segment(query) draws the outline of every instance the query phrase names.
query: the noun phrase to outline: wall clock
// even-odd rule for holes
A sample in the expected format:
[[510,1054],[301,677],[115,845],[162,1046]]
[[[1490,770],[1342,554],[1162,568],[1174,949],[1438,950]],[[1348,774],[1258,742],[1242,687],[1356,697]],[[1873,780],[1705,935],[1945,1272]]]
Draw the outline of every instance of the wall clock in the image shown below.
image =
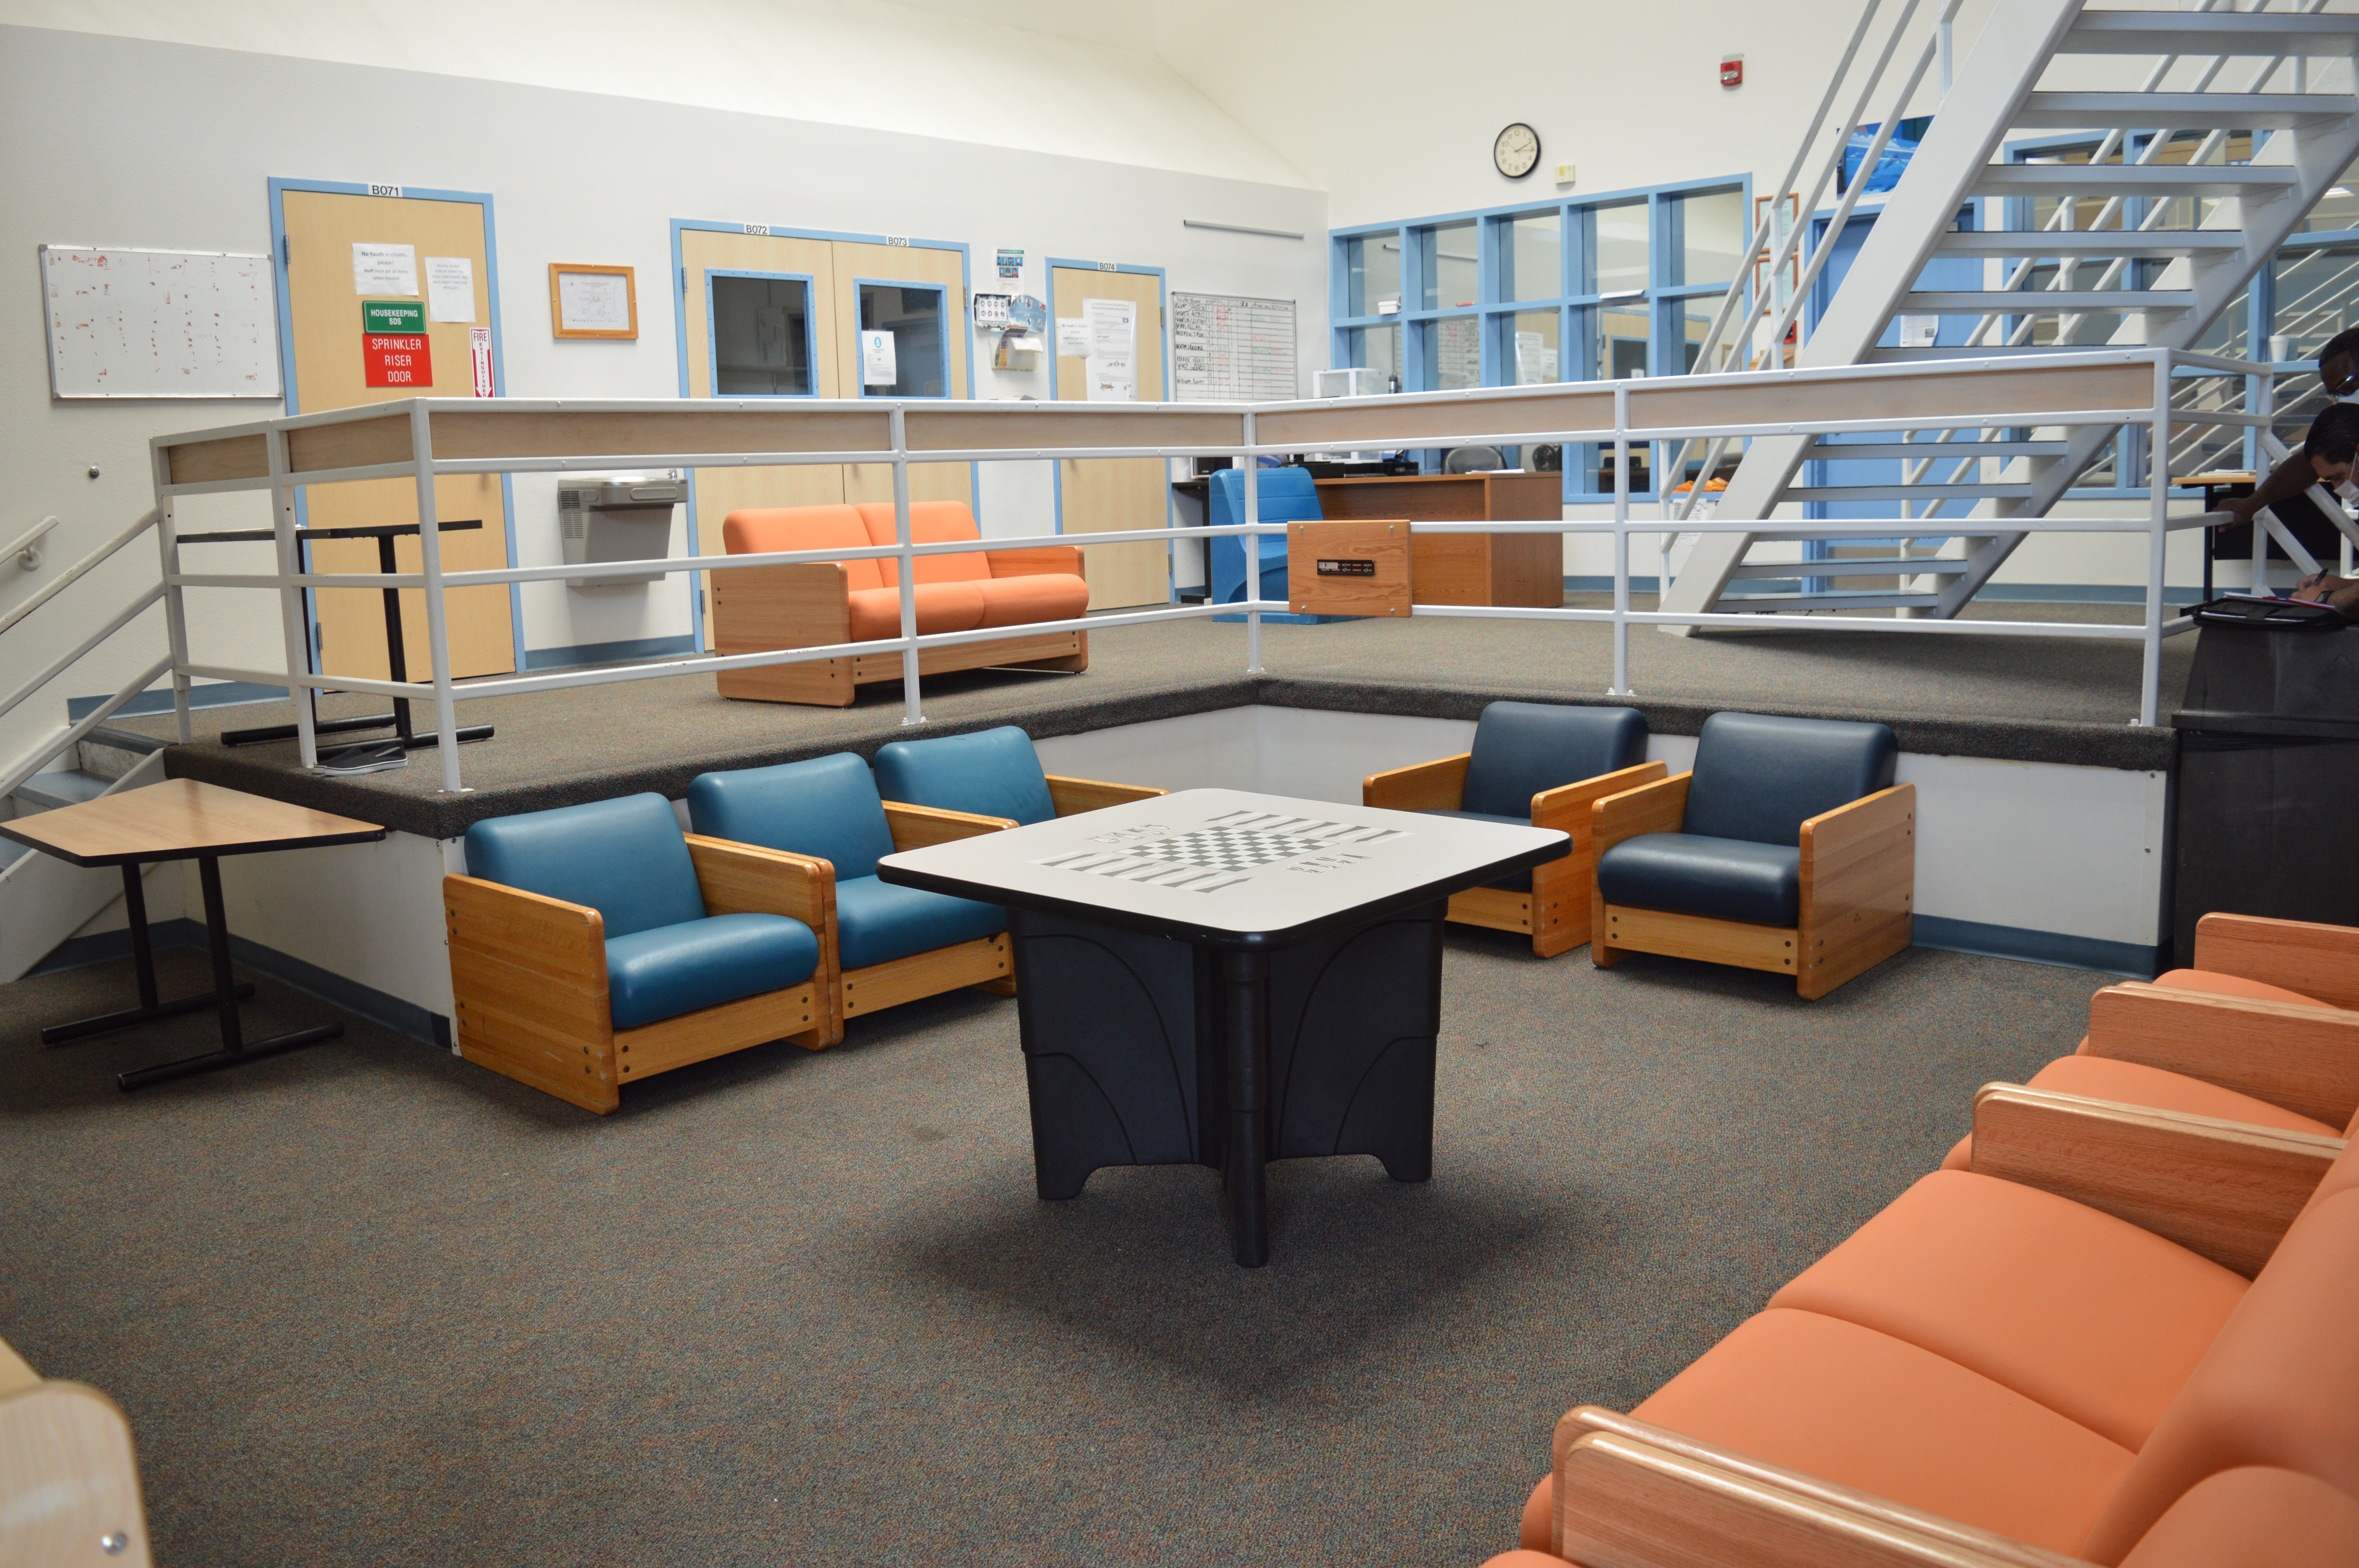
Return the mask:
[[1494,161],[1499,172],[1509,178],[1519,178],[1528,174],[1538,164],[1540,153],[1540,143],[1537,134],[1527,124],[1515,123],[1503,129],[1495,140]]

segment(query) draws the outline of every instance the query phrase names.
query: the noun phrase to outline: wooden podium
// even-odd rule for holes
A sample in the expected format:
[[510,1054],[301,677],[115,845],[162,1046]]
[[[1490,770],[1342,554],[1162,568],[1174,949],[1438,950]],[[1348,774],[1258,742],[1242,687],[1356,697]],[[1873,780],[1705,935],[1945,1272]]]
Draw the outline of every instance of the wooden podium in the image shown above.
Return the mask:
[[[1318,480],[1315,483],[1322,514],[1327,520],[1412,519],[1422,521],[1556,520],[1563,517],[1561,472],[1497,472],[1458,475],[1411,475]],[[1418,602],[1554,608],[1563,604],[1562,535],[1531,534],[1423,535],[1412,538],[1412,574]]]

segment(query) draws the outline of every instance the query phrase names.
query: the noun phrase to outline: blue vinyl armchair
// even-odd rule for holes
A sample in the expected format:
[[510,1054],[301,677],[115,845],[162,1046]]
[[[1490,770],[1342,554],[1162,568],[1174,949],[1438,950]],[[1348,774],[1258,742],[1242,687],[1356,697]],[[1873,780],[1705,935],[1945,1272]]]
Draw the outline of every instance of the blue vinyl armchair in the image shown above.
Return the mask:
[[[1216,535],[1208,540],[1208,583],[1211,600],[1216,603],[1240,602],[1247,599],[1246,546],[1257,546],[1259,598],[1281,601],[1288,600],[1287,538],[1283,534],[1255,535]],[[1302,468],[1271,468],[1258,470],[1258,520],[1267,524],[1323,519],[1313,476]],[[1207,517],[1211,525],[1226,526],[1245,523],[1244,471],[1234,469],[1218,470],[1209,477]],[[1264,613],[1264,621],[1311,623],[1338,619],[1273,611]]]
[[924,741],[892,742],[879,748],[873,762],[876,786],[889,808],[897,802],[986,820],[993,826],[1027,825],[1128,801],[1162,795],[1165,790],[1045,774],[1028,734],[1018,727],[1007,727]]
[[1897,743],[1886,726],[1721,712],[1706,719],[1691,772],[1600,800],[1592,808],[1596,868],[1591,953],[1598,968],[1611,967],[1630,952],[1657,953],[1794,975],[1802,999],[1819,998],[1911,944],[1914,854],[1914,785],[1894,784]]
[[824,880],[794,857],[682,834],[673,806],[659,795],[647,794],[478,821],[465,834],[469,874],[444,877],[444,898],[461,1055],[602,1115],[617,1108],[620,1086],[668,1069],[782,1038],[815,1049],[832,1043],[825,1000],[812,980],[829,934]]
[[1495,884],[1451,895],[1447,919],[1529,935],[1536,957],[1554,957],[1592,940],[1592,808],[1596,801],[1666,777],[1666,765],[1644,761],[1648,731],[1643,715],[1630,708],[1501,701],[1483,709],[1470,752],[1366,777],[1363,785],[1363,805],[1566,831],[1573,839],[1567,855]]
[[867,764],[854,754],[840,754],[766,768],[704,773],[692,781],[686,797],[696,833],[778,852],[811,868],[830,889],[832,938],[821,955],[820,971],[833,1028],[840,1039],[844,1019],[967,986],[984,986],[1006,993],[1013,989],[1005,912],[1000,907],[884,882],[875,875],[876,861],[888,853],[1004,826],[923,807],[882,802]]

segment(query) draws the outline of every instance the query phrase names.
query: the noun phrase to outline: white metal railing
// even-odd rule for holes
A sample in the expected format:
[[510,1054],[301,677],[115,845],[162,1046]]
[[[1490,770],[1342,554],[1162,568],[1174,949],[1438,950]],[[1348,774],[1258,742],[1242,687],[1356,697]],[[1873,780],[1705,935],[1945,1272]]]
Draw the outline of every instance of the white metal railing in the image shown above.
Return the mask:
[[[95,712],[79,723],[53,731],[0,770],[0,799],[4,799],[148,687],[171,665],[169,657],[111,695]],[[0,701],[2,719],[155,604],[168,598],[162,581],[136,597],[71,650],[57,658]],[[161,508],[152,510],[0,618],[0,635],[5,634],[158,523]],[[179,737],[190,739],[189,723],[183,704]],[[50,517],[29,539],[36,539],[58,520]],[[167,614],[177,619],[179,605],[172,600]],[[11,544],[0,555],[20,547]]]
[[[1616,481],[1611,518],[1410,523],[1413,533],[1541,533],[1610,535],[1614,555],[1611,609],[1414,605],[1413,615],[1610,622],[1614,641],[1611,695],[1630,696],[1628,634],[1632,625],[1675,625],[2138,640],[2145,650],[2138,723],[2156,722],[2161,642],[2189,626],[2163,619],[2166,535],[2206,519],[2169,516],[2167,465],[2155,465],[2146,506],[2112,516],[2007,519],[2010,530],[2132,535],[2147,540],[2146,613],[2140,623],[1914,620],[1636,609],[1631,602],[1630,537],[1668,531],[1890,537],[1906,518],[1782,524],[1776,519],[1656,520],[1631,514],[1631,449],[1687,439],[1878,431],[2135,425],[2149,431],[2148,451],[2168,451],[2174,421],[2261,427],[2269,416],[2234,408],[2176,409],[2169,395],[2174,377],[2190,371],[2241,381],[2259,366],[2161,348],[1904,364],[1258,405],[1132,405],[1087,424],[1045,413],[1035,424],[1058,443],[984,445],[1010,429],[1006,405],[818,403],[763,414],[779,430],[853,410],[889,416],[884,449],[622,452],[613,438],[571,453],[499,456],[499,422],[542,413],[610,416],[616,430],[739,411],[727,403],[542,404],[506,400],[497,413],[469,400],[428,398],[159,438],[154,444],[172,652],[139,686],[169,670],[184,736],[190,678],[241,680],[301,692],[337,689],[432,702],[445,791],[462,790],[455,707],[458,701],[864,654],[901,654],[906,723],[922,723],[919,659],[922,650],[1006,638],[1007,627],[919,635],[915,629],[915,558],[992,549],[1284,534],[1286,524],[1258,522],[1258,457],[1317,447],[1354,450],[1407,444],[1598,443],[1614,449]],[[891,546],[449,572],[440,564],[433,481],[438,473],[840,463],[886,460],[894,466],[897,542]],[[571,578],[725,571],[782,563],[898,559],[902,635],[889,639],[459,681],[452,677],[443,601],[451,588]],[[919,544],[911,540],[907,469],[911,462],[1229,455],[1242,467],[1247,523],[1219,527],[1158,528]],[[389,477],[412,478],[422,541],[420,571],[389,574],[298,571],[292,492],[303,485]],[[430,671],[426,681],[397,682],[311,673],[293,607],[307,588],[416,588],[425,594]],[[274,492],[278,569],[264,574],[180,571],[171,514],[178,495],[239,489]],[[276,591],[289,611],[284,669],[244,668],[190,658],[185,641],[184,594],[198,589]],[[2102,370],[2107,392],[2146,388],[2144,403],[2059,408],[2033,395],[1986,413],[1932,415],[1909,400],[1956,376],[2021,372],[2038,379]],[[1093,615],[1027,626],[1026,632],[1094,631],[1245,612],[1247,673],[1262,673],[1261,615],[1288,605],[1259,599]],[[406,460],[297,467],[289,449],[362,420],[402,434]],[[178,453],[232,448],[262,435],[267,467],[218,477],[172,478]],[[1148,434],[1199,428],[1209,413],[1241,438],[1233,443],[1124,443],[1125,416]],[[1791,416],[1800,393],[1844,394],[1894,411],[1878,416]],[[906,416],[920,412],[971,437],[974,445],[911,445]],[[465,421],[472,456],[436,456],[436,416]],[[1673,395],[1691,412],[1720,393],[1733,418],[1666,418]],[[316,763],[309,701],[295,701],[303,765]],[[1567,411],[1607,416],[1575,426],[1552,422]],[[1406,420],[1419,432],[1413,443],[1389,433]]]

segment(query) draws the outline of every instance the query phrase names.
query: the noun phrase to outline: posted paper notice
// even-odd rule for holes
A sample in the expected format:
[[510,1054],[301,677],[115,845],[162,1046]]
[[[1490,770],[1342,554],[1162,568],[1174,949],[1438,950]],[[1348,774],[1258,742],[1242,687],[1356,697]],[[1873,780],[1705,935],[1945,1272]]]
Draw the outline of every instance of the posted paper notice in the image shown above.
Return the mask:
[[362,295],[389,295],[416,297],[419,293],[414,245],[356,242],[352,243],[355,293]]
[[426,257],[425,265],[429,314],[431,321],[473,324],[476,319],[472,257]]
[[1087,297],[1083,302],[1083,318],[1088,329],[1091,355],[1102,357],[1136,356],[1137,341],[1136,304],[1128,300]]
[[1103,355],[1094,353],[1087,357],[1088,399],[1092,401],[1127,402],[1136,401],[1136,361],[1135,355]]
[[860,335],[864,386],[893,386],[898,380],[894,332],[890,330],[861,330]]
[[1056,321],[1056,345],[1058,357],[1087,357],[1091,351],[1089,323],[1082,318],[1059,318]]

